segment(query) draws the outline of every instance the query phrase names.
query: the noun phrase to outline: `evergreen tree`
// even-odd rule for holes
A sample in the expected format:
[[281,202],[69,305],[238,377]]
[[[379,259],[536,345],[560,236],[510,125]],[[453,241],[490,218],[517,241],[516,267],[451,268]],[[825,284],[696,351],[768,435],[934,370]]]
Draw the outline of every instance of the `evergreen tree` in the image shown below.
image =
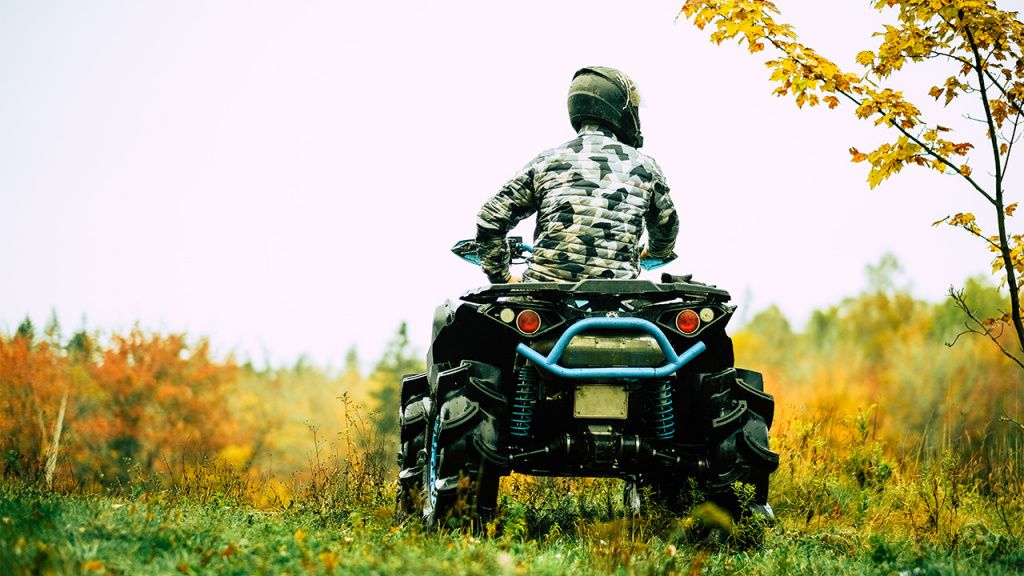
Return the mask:
[[397,451],[399,424],[400,387],[403,375],[425,371],[424,363],[413,349],[409,340],[407,324],[402,322],[396,334],[387,345],[384,354],[376,366],[370,379],[374,388],[371,393],[372,407],[374,411],[374,427],[381,441],[382,457],[393,454]]
[[19,325],[17,329],[17,336],[24,338],[31,344],[34,340],[35,336],[35,330],[34,325],[29,316],[26,316],[24,320]]

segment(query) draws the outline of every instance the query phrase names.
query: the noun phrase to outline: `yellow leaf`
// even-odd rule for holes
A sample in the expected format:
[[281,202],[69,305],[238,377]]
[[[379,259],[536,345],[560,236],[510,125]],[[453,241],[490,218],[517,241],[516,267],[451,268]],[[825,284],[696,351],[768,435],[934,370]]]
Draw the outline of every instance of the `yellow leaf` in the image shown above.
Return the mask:
[[1002,155],[1006,154],[1008,150],[1008,146],[1006,143],[1002,143],[999,149],[999,153]]
[[294,538],[297,542],[301,542],[305,538],[307,534],[304,530],[300,529],[299,529],[293,534]]
[[928,94],[937,100],[941,96],[944,91],[943,88],[935,86],[931,88]]
[[861,162],[868,159],[867,155],[858,151],[856,148],[852,147],[849,150],[852,157],[851,162]]
[[83,570],[87,570],[98,571],[104,569],[104,564],[100,561],[96,560],[92,560],[84,563],[82,567]]
[[1019,203],[1015,202],[1006,206],[1004,209],[1005,214],[1008,216],[1012,216],[1014,212],[1017,208],[1018,204]]
[[958,213],[950,219],[949,224],[952,226],[957,226],[972,231],[978,231],[975,216],[971,213]]
[[868,177],[869,189],[873,189],[880,184],[884,177],[880,171],[876,170],[869,171]]
[[867,66],[871,65],[874,59],[874,53],[871,51],[863,51],[857,54],[856,59],[857,63],[862,65]]
[[960,172],[963,176],[968,177],[971,175],[971,168],[967,165],[965,164],[960,167]]

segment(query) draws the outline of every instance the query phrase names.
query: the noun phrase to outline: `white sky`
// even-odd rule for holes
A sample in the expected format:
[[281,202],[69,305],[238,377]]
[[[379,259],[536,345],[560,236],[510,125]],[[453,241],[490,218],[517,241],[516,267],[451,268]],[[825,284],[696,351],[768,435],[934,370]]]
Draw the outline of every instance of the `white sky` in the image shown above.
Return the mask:
[[[624,2],[415,2],[89,1],[0,0],[0,330],[11,331],[27,313],[40,325],[55,308],[67,330],[141,327],[210,336],[217,351],[281,363],[305,354],[318,363],[339,366],[348,347],[356,344],[364,360],[375,359],[402,319],[408,321],[417,348],[426,349],[434,305],[486,281],[480,272],[447,252],[454,241],[474,235],[474,214],[508,177],[536,153],[573,137],[564,106],[568,82],[577,67],[596,64],[620,67],[636,80],[648,105],[641,112],[647,151],[661,163],[683,221],[674,270],[728,288],[749,314],[776,302],[799,326],[813,309],[833,304],[865,287],[863,268],[889,250],[899,256],[915,295],[938,301],[949,286],[988,269],[988,253],[963,233],[929,224],[951,212],[986,208],[956,179],[912,168],[872,192],[866,187],[866,166],[849,163],[849,146],[868,151],[889,135],[843,109],[803,111],[773,95],[762,60],[733,45],[717,47],[686,21],[673,21],[681,1]],[[795,24],[804,41],[848,68],[882,20],[866,3],[777,0],[785,21]],[[923,107],[929,83],[908,77],[908,94]],[[529,237],[533,222],[518,229]]]

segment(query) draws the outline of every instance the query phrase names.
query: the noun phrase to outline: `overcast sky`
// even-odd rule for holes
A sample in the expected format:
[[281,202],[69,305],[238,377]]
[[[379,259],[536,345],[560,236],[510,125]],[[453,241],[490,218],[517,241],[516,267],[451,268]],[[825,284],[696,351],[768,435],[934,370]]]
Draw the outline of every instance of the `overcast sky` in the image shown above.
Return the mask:
[[[673,269],[730,290],[749,315],[775,303],[800,326],[811,312],[862,290],[865,266],[891,250],[906,268],[903,280],[919,297],[939,301],[949,286],[988,270],[988,252],[961,232],[929,225],[950,213],[986,208],[954,178],[912,168],[872,192],[866,185],[866,165],[849,163],[850,145],[867,152],[890,135],[852,117],[851,109],[799,111],[791,101],[772,96],[763,59],[733,45],[714,46],[686,20],[674,21],[680,1],[625,2],[416,2],[90,1],[0,0],[0,331],[12,331],[27,313],[39,324],[55,309],[67,330],[142,328],[210,336],[216,351],[281,364],[305,354],[319,364],[339,366],[350,345],[372,360],[404,319],[419,350],[426,349],[433,306],[485,281],[483,274],[448,253],[454,241],[474,235],[474,216],[484,201],[537,152],[573,138],[564,105],[569,79],[583,65],[619,66],[637,81],[646,103],[641,115],[646,147],[664,169],[683,222]],[[878,42],[869,36],[883,21],[865,2],[776,1],[806,42],[853,71],[855,53]],[[928,102],[926,74],[899,79],[922,108]],[[528,237],[532,221],[518,228]]]

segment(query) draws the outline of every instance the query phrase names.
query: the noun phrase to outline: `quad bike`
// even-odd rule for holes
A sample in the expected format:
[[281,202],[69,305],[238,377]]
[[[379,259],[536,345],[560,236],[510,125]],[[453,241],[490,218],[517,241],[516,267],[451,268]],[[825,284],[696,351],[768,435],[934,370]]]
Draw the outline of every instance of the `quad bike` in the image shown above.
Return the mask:
[[[769,449],[769,434],[774,412],[774,398],[764,392],[760,373],[734,367],[733,347],[724,327],[735,310],[728,292],[681,276],[664,275],[660,284],[645,280],[584,280],[577,283],[496,284],[467,292],[455,308],[449,302],[437,309],[427,373],[404,376],[401,387],[398,509],[406,515],[421,514],[429,526],[467,519],[481,524],[495,514],[500,476],[515,473],[548,476],[618,477],[625,480],[624,503],[635,513],[653,502],[677,511],[697,497],[714,502],[737,517],[752,513],[772,518],[767,501],[769,475],[778,467],[778,455]],[[458,256],[479,265],[474,242],[462,241],[452,249]],[[520,259],[532,248],[511,237],[507,248]],[[753,497],[738,497],[737,481],[753,486]],[[666,262],[650,259],[640,264],[649,270]]]

